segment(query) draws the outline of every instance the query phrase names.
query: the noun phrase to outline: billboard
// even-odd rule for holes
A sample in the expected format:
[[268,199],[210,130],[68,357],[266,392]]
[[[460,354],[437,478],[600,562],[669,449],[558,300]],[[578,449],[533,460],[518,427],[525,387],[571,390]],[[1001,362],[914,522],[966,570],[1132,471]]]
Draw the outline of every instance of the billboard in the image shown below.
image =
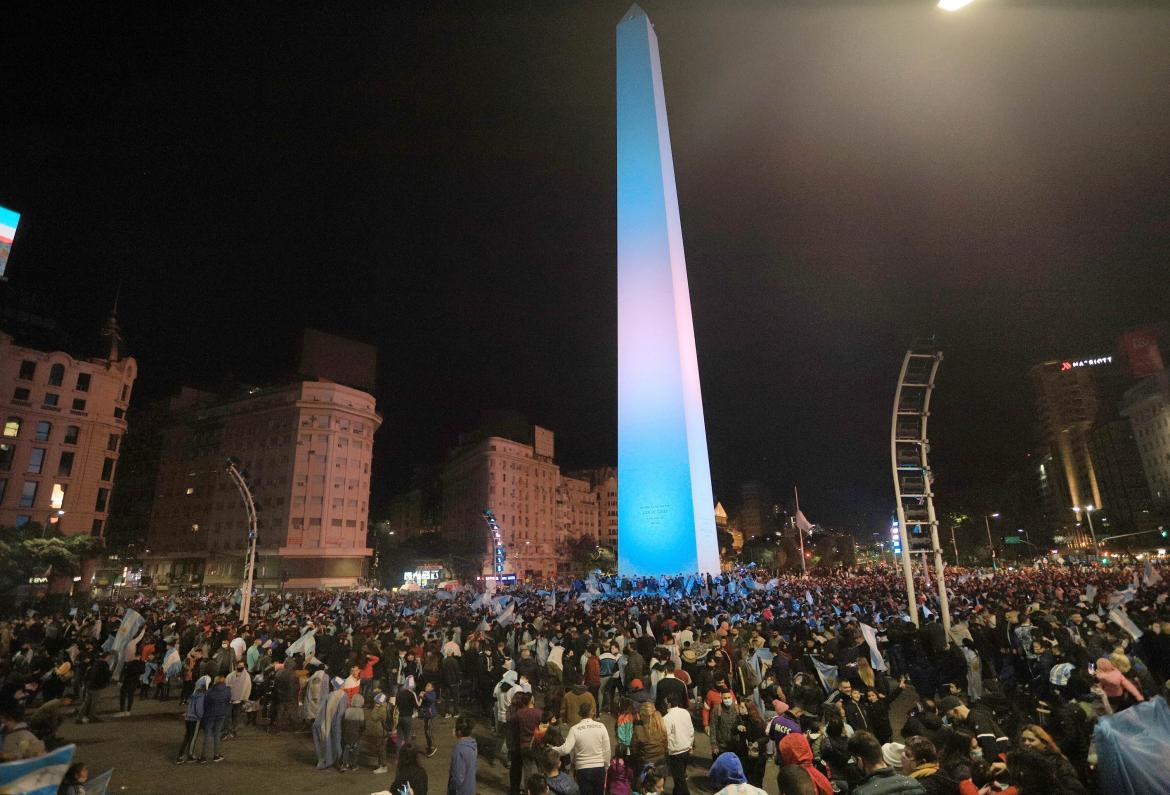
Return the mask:
[[14,238],[20,217],[19,213],[4,207],[0,205],[0,280],[4,277],[7,261],[10,254]]
[[1135,379],[1140,379],[1162,371],[1164,364],[1159,345],[1160,339],[1166,332],[1166,323],[1147,326],[1128,331],[1121,336],[1119,343],[1121,357],[1126,375]]

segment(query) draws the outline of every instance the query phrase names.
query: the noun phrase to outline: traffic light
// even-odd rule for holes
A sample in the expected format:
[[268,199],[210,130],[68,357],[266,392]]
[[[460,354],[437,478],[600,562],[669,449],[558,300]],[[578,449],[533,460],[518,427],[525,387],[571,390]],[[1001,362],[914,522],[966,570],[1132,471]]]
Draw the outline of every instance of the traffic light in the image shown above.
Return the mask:
[[1162,538],[1166,538],[1170,532],[1163,528],[1160,528],[1160,535]]

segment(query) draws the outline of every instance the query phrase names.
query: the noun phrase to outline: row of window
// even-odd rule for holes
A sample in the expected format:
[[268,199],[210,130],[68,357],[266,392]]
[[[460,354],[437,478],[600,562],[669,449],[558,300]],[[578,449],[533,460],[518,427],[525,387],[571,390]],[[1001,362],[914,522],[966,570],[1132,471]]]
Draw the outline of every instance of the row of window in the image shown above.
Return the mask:
[[[48,386],[62,386],[65,374],[65,365],[56,362],[49,369]],[[23,360],[20,366],[19,379],[29,381],[34,380],[37,368],[37,362],[29,360]],[[91,375],[87,373],[78,373],[74,389],[83,392],[88,392],[91,384]],[[124,401],[126,388],[124,385],[122,398]]]
[[[8,416],[4,423],[1,435],[6,438],[18,438],[23,426],[23,418],[19,416]],[[52,442],[53,423],[48,421],[38,421],[34,427],[33,439],[37,442]],[[81,427],[69,424],[66,428],[61,443],[71,445],[78,445]],[[107,441],[107,450],[113,452],[118,450],[120,443],[120,434],[109,434]]]
[[[25,480],[22,485],[17,505],[20,508],[35,508],[37,496],[40,489],[40,481],[32,480]],[[54,483],[50,492],[48,508],[61,511],[69,483]],[[104,512],[107,506],[110,492],[109,488],[99,488],[94,511]],[[4,500],[8,486],[8,479],[0,479],[0,505]]]

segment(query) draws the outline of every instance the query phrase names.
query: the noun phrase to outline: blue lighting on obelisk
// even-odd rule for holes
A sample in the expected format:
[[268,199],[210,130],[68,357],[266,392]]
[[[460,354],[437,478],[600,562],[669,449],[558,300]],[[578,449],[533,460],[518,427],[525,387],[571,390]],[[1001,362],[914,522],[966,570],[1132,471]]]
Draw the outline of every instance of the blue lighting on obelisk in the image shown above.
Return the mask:
[[646,14],[634,4],[617,26],[618,270],[618,557],[620,574],[632,576],[719,571],[711,481],[690,302],[657,39]]

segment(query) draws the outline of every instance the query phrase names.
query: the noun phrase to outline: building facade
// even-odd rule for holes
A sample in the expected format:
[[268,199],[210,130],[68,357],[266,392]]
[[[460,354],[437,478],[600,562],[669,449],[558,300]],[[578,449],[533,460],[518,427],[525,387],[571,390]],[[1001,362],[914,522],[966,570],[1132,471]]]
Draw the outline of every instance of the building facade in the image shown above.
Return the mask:
[[143,571],[158,584],[236,585],[242,581],[248,544],[248,529],[243,500],[224,469],[230,456],[244,472],[256,505],[258,534],[255,580],[262,587],[308,588],[356,585],[364,575],[371,550],[366,543],[373,437],[382,422],[370,393],[320,379],[248,391],[226,399],[190,392],[174,405],[173,421],[164,431]]
[[1161,508],[1170,507],[1170,375],[1164,371],[1144,379],[1127,391],[1123,403],[1122,412],[1128,419],[1139,451],[1143,472],[1153,503]]
[[487,531],[484,513],[491,510],[497,520],[505,552],[504,575],[515,575],[518,579],[555,577],[557,570],[558,511],[557,494],[560,481],[559,467],[553,462],[553,433],[534,425],[530,441],[518,441],[498,436],[490,436],[465,443],[454,451],[441,470],[442,533],[454,548],[480,549],[483,553],[482,575],[492,575],[493,543]]
[[54,526],[64,534],[104,536],[117,470],[122,439],[127,430],[126,411],[137,374],[137,363],[133,358],[120,356],[117,326],[112,317],[106,329],[108,354],[103,358],[78,359],[60,350],[48,351],[18,345],[12,336],[0,331],[0,399],[3,403],[3,427],[0,433],[0,526],[11,527],[31,522]]
[[616,467],[600,467],[571,473],[568,476],[589,482],[592,491],[596,495],[598,515],[598,543],[616,551],[618,539],[618,498],[617,494],[618,482]]

